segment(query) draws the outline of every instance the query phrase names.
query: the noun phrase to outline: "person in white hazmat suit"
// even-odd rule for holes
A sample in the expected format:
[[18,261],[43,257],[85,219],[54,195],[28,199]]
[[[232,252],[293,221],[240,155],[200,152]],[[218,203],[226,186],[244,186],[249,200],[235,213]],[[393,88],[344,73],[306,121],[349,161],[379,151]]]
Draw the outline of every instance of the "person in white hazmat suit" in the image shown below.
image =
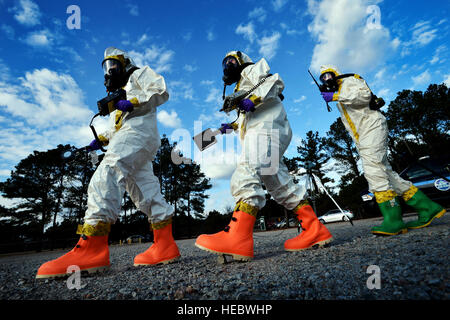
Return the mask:
[[284,83],[279,74],[269,75],[270,69],[264,57],[255,64],[245,53],[238,51],[231,51],[225,57],[223,61],[224,80],[225,86],[236,83],[235,92],[242,90],[247,91],[265,79],[251,94],[248,98],[242,100],[238,106],[238,120],[231,124],[222,124],[221,130],[223,134],[236,130],[241,138],[242,152],[235,171],[231,179],[231,192],[236,202],[236,206],[229,224],[224,231],[210,235],[203,234],[198,237],[195,244],[199,248],[218,254],[230,254],[236,260],[247,261],[254,257],[253,246],[253,228],[258,211],[265,205],[265,194],[262,184],[276,201],[289,210],[293,210],[301,222],[303,230],[297,237],[287,240],[284,245],[286,251],[296,251],[331,242],[332,236],[328,230],[318,220],[312,208],[305,199],[306,191],[305,187],[295,184],[282,158],[292,138],[292,131],[282,101],[282,92],[284,88]]
[[173,208],[166,202],[161,194],[159,181],[154,175],[152,162],[160,146],[160,138],[157,127],[156,108],[167,101],[169,97],[163,77],[155,72],[148,66],[138,68],[126,52],[110,46],[105,51],[102,64],[105,76],[105,85],[109,94],[121,88],[126,91],[127,99],[118,101],[114,107],[118,108],[110,114],[111,129],[99,136],[100,141],[94,140],[90,145],[90,150],[98,150],[102,145],[108,147],[103,159],[91,179],[88,189],[88,202],[83,225],[77,231],[81,236],[75,248],[61,257],[43,264],[37,272],[37,278],[48,278],[66,275],[68,266],[75,265],[83,271],[93,272],[103,270],[109,267],[108,235],[112,224],[117,220],[120,211],[123,195],[126,190],[139,211],[147,214],[154,233],[154,242],[149,249],[135,257],[134,265],[152,265],[172,262],[181,256],[172,235],[172,224]]
[[[364,80],[358,74],[350,74],[342,75],[336,67],[331,65],[325,65],[320,67],[320,79],[327,90],[321,93],[326,102],[336,101],[341,115],[341,119],[346,129],[352,137],[362,161],[364,175],[368,182],[369,189],[374,195],[384,219],[382,224],[371,229],[372,234],[387,235],[395,235],[407,232],[408,229],[414,229],[428,226],[432,220],[443,215],[446,209],[432,201],[422,192],[409,181],[402,179],[392,168],[388,161],[387,154],[388,129],[386,119],[374,104],[375,97]],[[414,208],[418,214],[418,220],[409,222],[405,224],[402,219],[401,209],[398,200],[398,196],[402,197],[406,203]]]

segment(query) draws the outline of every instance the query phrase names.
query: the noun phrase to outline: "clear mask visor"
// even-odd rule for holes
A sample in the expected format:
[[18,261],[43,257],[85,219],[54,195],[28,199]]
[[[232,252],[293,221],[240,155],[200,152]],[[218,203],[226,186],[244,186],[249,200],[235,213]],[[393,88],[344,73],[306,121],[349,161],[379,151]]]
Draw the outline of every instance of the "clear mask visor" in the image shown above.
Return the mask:
[[237,68],[239,64],[236,58],[232,56],[229,56],[224,59],[222,64],[223,70],[224,71],[235,69]]
[[328,81],[328,80],[332,80],[334,77],[333,73],[329,72],[327,72],[322,75],[321,75],[320,79],[322,83],[324,83]]
[[102,65],[104,73],[104,75],[108,74],[121,73],[121,68],[122,68],[121,64],[118,60],[112,59],[108,59],[104,61]]

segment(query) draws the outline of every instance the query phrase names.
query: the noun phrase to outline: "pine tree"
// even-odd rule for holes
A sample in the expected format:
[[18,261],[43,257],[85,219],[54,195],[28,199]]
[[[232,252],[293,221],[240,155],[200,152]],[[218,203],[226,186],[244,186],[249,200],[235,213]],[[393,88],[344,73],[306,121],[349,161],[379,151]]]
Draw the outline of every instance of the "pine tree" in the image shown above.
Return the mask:
[[318,132],[308,131],[306,140],[302,140],[302,145],[298,146],[297,149],[299,156],[295,159],[298,163],[299,167],[305,168],[308,172],[313,174],[317,176],[320,180],[323,185],[329,182],[333,182],[334,181],[325,175],[330,170],[324,168],[325,164],[330,160],[330,156],[325,152],[325,147],[326,143],[325,138],[319,136]]
[[435,84],[431,84],[424,93],[419,91],[404,90],[398,93],[396,99],[391,102],[384,114],[387,120],[389,131],[389,136],[390,160],[396,166],[398,170],[405,168],[414,159],[424,156],[432,156],[438,158],[445,156],[449,157],[450,151],[450,105],[450,89],[444,84],[439,85]]
[[330,127],[330,129],[327,133],[324,146],[329,155],[336,161],[334,167],[338,173],[342,175],[341,180],[341,187],[350,183],[355,178],[361,175],[358,166],[359,155],[351,137],[345,128],[340,118],[338,118]]
[[19,163],[11,173],[11,177],[4,182],[0,183],[0,189],[4,197],[11,199],[20,199],[20,203],[16,205],[13,209],[15,216],[25,223],[38,223],[41,235],[43,235],[46,224],[52,221],[55,227],[57,216],[61,209],[62,198],[64,190],[64,182],[67,171],[67,165],[64,160],[63,154],[70,149],[69,145],[64,146],[60,145],[56,148],[43,152],[35,151],[26,158],[20,161]]
[[[161,146],[155,158],[153,164],[155,175],[159,178],[161,186],[161,191],[167,202],[171,204],[175,210],[175,219],[180,216],[186,224],[186,231],[189,237],[192,231],[194,219],[201,217],[204,210],[204,203],[208,196],[205,192],[213,186],[210,183],[210,179],[206,178],[204,173],[200,171],[200,166],[189,159],[183,157],[182,153],[177,150],[176,143],[171,144],[165,135],[161,140]],[[181,227],[174,224],[175,229]],[[174,163],[173,159],[180,160]]]
[[65,187],[65,194],[63,206],[70,211],[66,216],[68,219],[79,224],[81,223],[84,217],[87,206],[87,191],[90,180],[96,168],[91,164],[89,156],[84,148],[80,149],[73,147],[71,156],[65,160],[69,163],[68,169],[67,181]]

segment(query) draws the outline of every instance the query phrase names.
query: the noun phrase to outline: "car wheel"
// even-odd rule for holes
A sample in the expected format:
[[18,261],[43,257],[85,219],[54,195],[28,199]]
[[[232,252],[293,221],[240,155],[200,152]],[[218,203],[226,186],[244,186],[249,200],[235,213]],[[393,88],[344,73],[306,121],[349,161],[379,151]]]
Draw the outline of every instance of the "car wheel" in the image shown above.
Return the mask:
[[342,221],[349,221],[349,218],[348,217],[344,215],[342,219]]
[[319,219],[320,223],[325,224],[325,221],[323,219]]

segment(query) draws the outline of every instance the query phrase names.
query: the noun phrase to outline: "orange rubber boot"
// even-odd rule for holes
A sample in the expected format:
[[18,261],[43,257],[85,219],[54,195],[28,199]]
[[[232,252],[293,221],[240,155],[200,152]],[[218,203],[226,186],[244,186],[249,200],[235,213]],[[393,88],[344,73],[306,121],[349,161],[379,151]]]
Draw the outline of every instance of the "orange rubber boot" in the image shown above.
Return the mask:
[[331,234],[325,226],[318,220],[316,215],[314,212],[312,207],[308,204],[299,207],[295,213],[300,221],[302,228],[302,232],[297,236],[291,239],[286,240],[284,246],[286,251],[298,251],[310,248],[316,245],[322,246],[326,244],[331,242],[333,239]]
[[108,235],[98,236],[90,236],[82,235],[74,248],[66,254],[54,260],[44,263],[38,270],[36,278],[49,278],[62,277],[68,275],[67,270],[69,266],[78,266],[81,271],[85,271],[92,273],[108,269],[110,265],[109,256]]
[[179,259],[180,255],[178,247],[174,240],[172,233],[172,224],[171,222],[160,228],[156,225],[152,225],[154,233],[154,243],[144,252],[137,255],[134,260],[134,266],[148,265],[167,264]]
[[235,211],[228,226],[223,231],[209,235],[204,234],[199,236],[196,241],[195,245],[201,249],[218,254],[225,254],[232,255],[235,260],[248,261],[254,257],[253,248],[253,229],[256,217],[245,212],[241,211]]

